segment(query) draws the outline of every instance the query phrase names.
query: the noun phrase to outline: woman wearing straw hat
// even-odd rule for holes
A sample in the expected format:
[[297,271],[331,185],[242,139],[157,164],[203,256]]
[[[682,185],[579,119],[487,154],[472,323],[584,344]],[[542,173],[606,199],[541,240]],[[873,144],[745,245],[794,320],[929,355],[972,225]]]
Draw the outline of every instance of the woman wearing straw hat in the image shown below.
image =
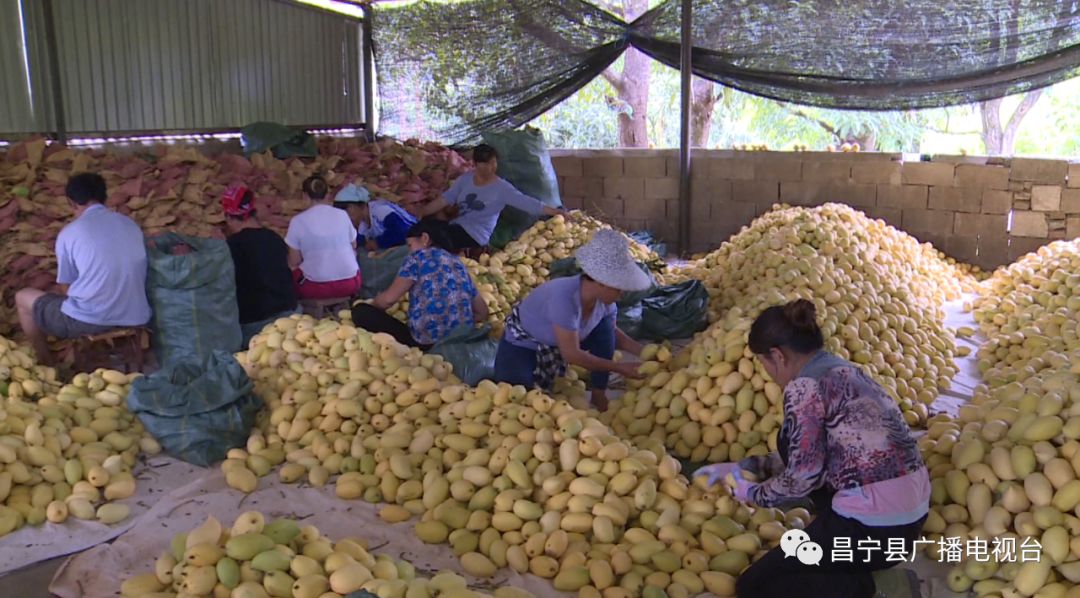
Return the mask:
[[591,371],[592,404],[600,411],[607,410],[606,390],[610,373],[615,372],[629,378],[638,378],[638,363],[613,361],[616,348],[639,355],[643,347],[616,327],[616,302],[623,291],[639,291],[648,288],[651,282],[647,274],[638,267],[631,256],[626,238],[615,230],[605,229],[597,232],[590,241],[576,252],[577,263],[584,274],[550,281],[536,288],[511,312],[496,356],[495,377],[496,381],[550,390],[556,378],[565,372],[568,363]]

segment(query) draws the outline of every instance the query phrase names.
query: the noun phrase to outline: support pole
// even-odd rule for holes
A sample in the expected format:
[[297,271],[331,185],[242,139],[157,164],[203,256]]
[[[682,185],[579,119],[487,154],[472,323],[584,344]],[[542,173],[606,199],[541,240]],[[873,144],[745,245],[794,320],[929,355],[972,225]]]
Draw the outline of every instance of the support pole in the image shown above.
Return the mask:
[[681,120],[679,158],[680,167],[678,241],[679,254],[686,255],[689,251],[690,244],[691,186],[690,174],[691,160],[691,115],[692,93],[692,0],[681,0],[681,54],[680,67],[681,83],[680,112]]
[[365,135],[369,141],[374,140],[376,131],[375,126],[375,119],[373,73],[374,66],[372,40],[372,7],[368,4],[364,9],[364,17],[362,23],[362,73],[364,100]]
[[62,83],[59,60],[59,54],[54,13],[52,0],[42,0],[42,7],[47,48],[50,80],[51,86],[55,135],[58,142],[63,143],[67,141],[66,123],[63,98]]

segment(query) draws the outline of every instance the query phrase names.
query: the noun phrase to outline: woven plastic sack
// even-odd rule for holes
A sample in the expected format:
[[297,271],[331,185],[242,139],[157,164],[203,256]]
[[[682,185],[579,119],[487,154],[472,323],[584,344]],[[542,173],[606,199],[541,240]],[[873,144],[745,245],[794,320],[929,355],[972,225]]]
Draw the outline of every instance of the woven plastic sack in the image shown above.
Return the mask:
[[504,248],[511,242],[519,237],[539,220],[539,217],[530,214],[513,206],[506,206],[500,214],[496,226],[489,240],[488,245],[495,250],[500,250]]
[[[519,130],[506,130],[492,131],[482,134],[484,142],[494,147],[498,155],[497,175],[511,183],[520,191],[539,200],[548,206],[557,207],[562,206],[557,177],[542,132],[532,126]],[[508,207],[502,211],[488,244],[495,249],[501,249],[533,225],[539,218],[516,208]]]
[[247,157],[270,150],[275,158],[282,159],[295,156],[304,157],[316,157],[318,152],[316,138],[305,131],[291,128],[277,123],[261,121],[247,125],[241,129],[241,142],[244,154]]
[[511,183],[523,193],[539,200],[548,206],[557,207],[562,205],[559,190],[558,179],[542,133],[538,128],[526,127],[520,130],[501,130],[485,132],[482,136],[485,143],[491,146],[496,150],[498,157],[497,175]]
[[486,324],[480,327],[462,326],[455,329],[445,338],[430,349],[427,353],[441,356],[453,366],[454,374],[467,385],[476,386],[481,380],[493,378],[494,372],[494,365],[499,341],[491,338],[491,326]]
[[708,309],[709,295],[703,284],[697,280],[689,280],[682,283],[657,288],[641,301],[641,325],[636,339],[655,341],[677,338],[690,338],[697,332],[705,329],[708,324]]
[[[154,346],[158,361],[163,367],[189,356],[205,360],[214,351],[236,352],[241,349],[242,334],[240,328],[232,257],[226,241],[166,233],[150,239],[147,250],[148,258],[147,291],[153,311]],[[174,254],[176,248],[186,246],[190,248],[186,253]]]
[[364,249],[358,252],[358,262],[362,277],[362,286],[360,292],[360,299],[372,299],[391,285],[409,252],[408,246],[395,247],[370,257]]
[[252,393],[253,385],[240,363],[231,354],[219,351],[202,360],[189,357],[152,374],[138,378],[132,384],[127,399],[127,407],[139,417],[145,428],[162,446],[169,455],[196,465],[207,466],[224,459],[229,449],[245,445],[258,413],[263,404],[261,399]]

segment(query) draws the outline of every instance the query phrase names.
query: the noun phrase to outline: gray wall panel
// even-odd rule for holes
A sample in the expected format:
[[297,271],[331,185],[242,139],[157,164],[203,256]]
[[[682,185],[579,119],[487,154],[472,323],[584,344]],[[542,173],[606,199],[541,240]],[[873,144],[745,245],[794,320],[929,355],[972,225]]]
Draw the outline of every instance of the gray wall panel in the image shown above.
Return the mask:
[[28,82],[26,63],[32,48],[32,44],[24,48],[24,34],[20,15],[22,10],[32,10],[18,0],[0,0],[0,74],[3,82],[0,86],[0,131],[10,131],[20,133],[27,133],[41,130],[49,124],[47,98],[36,92]]
[[[363,122],[360,21],[284,0],[53,0],[65,120],[68,135],[119,132],[232,129],[261,119],[296,125],[349,125]],[[0,86],[0,135],[52,130],[52,109],[44,19],[38,6],[26,14],[34,106],[22,75],[13,85]],[[22,59],[18,17],[19,0],[0,0],[0,68],[4,74],[22,72]]]

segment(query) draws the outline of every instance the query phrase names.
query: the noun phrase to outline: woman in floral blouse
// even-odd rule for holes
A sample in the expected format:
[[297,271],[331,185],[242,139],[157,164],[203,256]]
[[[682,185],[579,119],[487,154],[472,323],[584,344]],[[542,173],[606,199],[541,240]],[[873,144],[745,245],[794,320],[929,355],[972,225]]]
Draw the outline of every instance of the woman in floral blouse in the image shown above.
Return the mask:
[[[730,472],[735,480],[735,497],[762,507],[780,506],[805,497],[813,501],[816,517],[799,537],[783,543],[744,571],[738,579],[737,594],[740,598],[812,595],[816,597],[870,598],[876,592],[871,572],[891,567],[911,552],[928,513],[931,488],[928,473],[910,430],[892,398],[859,367],[823,350],[823,335],[816,322],[815,305],[805,299],[767,309],[752,323],[748,344],[773,380],[784,387],[784,419],[777,444],[779,454],[746,459],[738,464],[717,464],[698,471],[696,475],[708,475],[711,484]],[[758,484],[747,481],[747,470],[765,479]],[[821,557],[817,565],[803,563]]]
[[[406,232],[406,242],[410,251],[393,283],[369,304],[356,304],[352,310],[353,323],[358,327],[373,332],[387,332],[403,344],[427,349],[442,340],[455,328],[484,321],[488,315],[488,308],[476,288],[467,269],[460,259],[449,251],[450,242],[442,222],[431,220],[422,220]],[[407,293],[409,297],[408,326],[385,312]]]

